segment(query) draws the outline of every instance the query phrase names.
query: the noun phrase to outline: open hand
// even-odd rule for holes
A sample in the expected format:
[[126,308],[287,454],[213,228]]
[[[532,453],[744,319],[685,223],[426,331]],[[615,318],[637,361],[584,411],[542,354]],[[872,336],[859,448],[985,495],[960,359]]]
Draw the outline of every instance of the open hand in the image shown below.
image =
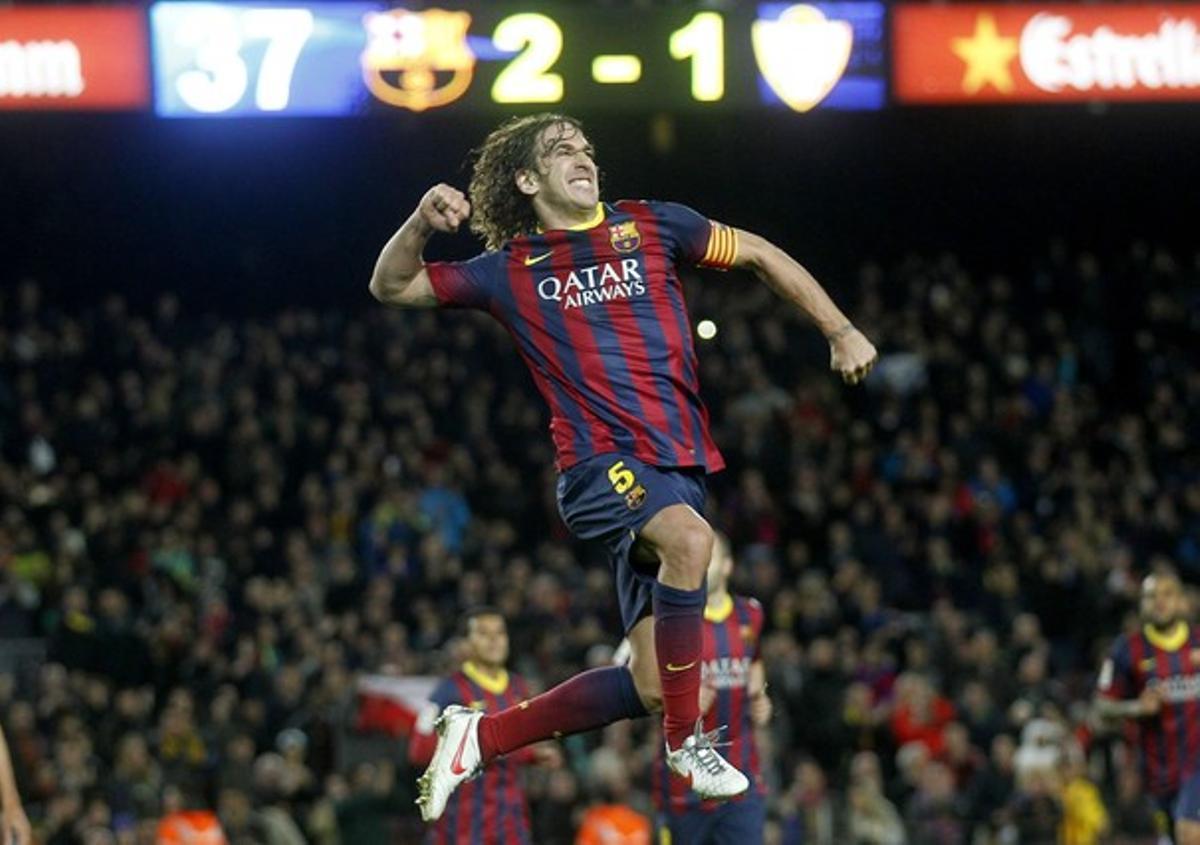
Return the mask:
[[419,203],[418,213],[425,222],[436,231],[446,233],[455,232],[470,215],[470,204],[463,192],[443,183],[439,183],[428,190]]
[[858,329],[848,326],[832,335],[830,339],[831,359],[831,369],[839,374],[847,384],[856,385],[865,378],[878,360],[878,353],[874,346]]

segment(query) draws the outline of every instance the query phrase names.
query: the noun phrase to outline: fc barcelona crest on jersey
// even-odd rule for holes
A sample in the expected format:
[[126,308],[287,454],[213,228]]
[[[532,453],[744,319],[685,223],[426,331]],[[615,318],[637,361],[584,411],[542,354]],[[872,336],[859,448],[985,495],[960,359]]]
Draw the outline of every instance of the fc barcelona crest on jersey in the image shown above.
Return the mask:
[[637,249],[640,244],[640,234],[634,221],[627,221],[609,225],[610,242],[615,251],[621,253],[628,253]]
[[646,496],[646,489],[640,484],[638,484],[624,496],[628,508],[632,510],[636,510],[644,504]]

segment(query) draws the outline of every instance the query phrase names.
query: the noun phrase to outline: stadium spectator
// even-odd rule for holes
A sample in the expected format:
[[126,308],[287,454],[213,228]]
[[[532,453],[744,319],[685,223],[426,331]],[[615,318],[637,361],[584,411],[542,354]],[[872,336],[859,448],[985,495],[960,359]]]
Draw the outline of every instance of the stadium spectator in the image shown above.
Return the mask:
[[[20,795],[41,841],[152,835],[178,789],[200,789],[210,810],[231,790],[257,803],[256,760],[282,758],[301,786],[270,801],[313,843],[370,842],[372,836],[420,838],[402,746],[352,731],[354,678],[390,664],[402,675],[446,675],[460,660],[440,650],[463,608],[487,600],[511,618],[512,669],[541,685],[555,684],[610,647],[615,618],[603,561],[564,540],[545,482],[544,422],[507,340],[482,322],[440,327],[426,316],[287,308],[250,317],[190,314],[169,296],[148,305],[101,293],[90,305],[14,279],[0,286],[0,633],[13,681],[0,681],[0,707]],[[1102,655],[1114,637],[1135,627],[1140,578],[1163,563],[1174,564],[1190,587],[1200,578],[1200,487],[1190,435],[1200,421],[1200,371],[1193,355],[1199,264],[1141,245],[1103,260],[1056,251],[1000,282],[949,255],[862,270],[854,318],[877,333],[885,357],[863,394],[854,398],[781,351],[797,327],[756,293],[701,285],[688,293],[696,314],[718,315],[721,333],[700,351],[703,384],[731,471],[714,480],[712,522],[729,528],[740,564],[730,588],[764,603],[763,656],[777,708],[771,729],[769,837],[809,825],[841,837],[878,797],[854,786],[855,754],[877,754],[883,793],[900,819],[954,825],[976,837],[1055,841],[1073,804],[1057,769],[1018,779],[1016,738],[1027,738],[1019,767],[1074,737]],[[538,842],[571,841],[606,756],[628,758],[628,805],[647,807],[652,739],[639,729],[564,744],[567,768],[528,784]],[[1144,842],[1156,836],[1133,749],[1119,733],[1090,739],[1083,752],[1110,815],[1113,841]],[[917,720],[944,745],[941,758],[892,734],[917,711],[907,678],[920,677],[947,718]],[[433,529],[419,496],[432,487],[460,495],[471,513],[457,540]],[[947,775],[966,784],[952,813],[937,802]],[[1121,281],[1120,309],[1108,305],[1101,278]],[[461,365],[466,351],[490,364],[486,372]]]

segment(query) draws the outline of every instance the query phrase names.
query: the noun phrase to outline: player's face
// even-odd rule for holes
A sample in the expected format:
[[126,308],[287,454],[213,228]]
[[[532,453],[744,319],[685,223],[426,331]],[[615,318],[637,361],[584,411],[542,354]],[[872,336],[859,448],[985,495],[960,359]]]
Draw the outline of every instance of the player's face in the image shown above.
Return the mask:
[[594,149],[581,131],[569,124],[555,124],[544,130],[538,142],[538,192],[542,201],[554,207],[592,212],[599,201],[598,169],[593,159]]
[[472,660],[491,668],[501,668],[507,661],[509,650],[509,641],[505,622],[502,616],[495,615],[486,615],[473,618],[469,625],[467,641]]
[[1144,619],[1157,627],[1163,628],[1168,627],[1180,619],[1183,614],[1183,593],[1179,580],[1170,576],[1149,576],[1142,583],[1141,611]]

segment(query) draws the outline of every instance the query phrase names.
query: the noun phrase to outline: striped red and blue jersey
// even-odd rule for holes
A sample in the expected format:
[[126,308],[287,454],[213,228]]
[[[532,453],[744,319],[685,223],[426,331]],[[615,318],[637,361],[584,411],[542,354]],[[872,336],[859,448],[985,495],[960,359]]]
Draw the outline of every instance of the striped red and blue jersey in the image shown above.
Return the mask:
[[1173,795],[1188,776],[1200,769],[1200,633],[1181,621],[1175,630],[1164,637],[1148,627],[1117,639],[1100,672],[1097,689],[1101,695],[1117,700],[1137,698],[1146,688],[1157,688],[1162,695],[1162,707],[1158,715],[1136,721],[1146,787],[1152,794],[1162,797]]
[[466,262],[433,262],[426,265],[437,300],[442,306],[475,308],[489,313],[507,327],[551,412],[550,428],[560,471],[592,456],[609,453],[629,454],[651,465],[661,467],[701,467],[713,473],[725,465],[711,437],[707,410],[700,398],[696,356],[678,268],[686,264],[727,270],[737,257],[737,232],[677,203],[626,200],[598,205],[595,219],[578,228],[543,231],[513,239]]
[[[728,602],[722,607],[705,609],[702,654],[702,683],[715,688],[716,694],[712,705],[702,718],[705,732],[727,725],[719,741],[732,743],[721,749],[723,756],[749,778],[751,787],[745,795],[766,795],[750,713],[748,689],[751,665],[759,659],[759,645],[764,616],[761,604],[753,598],[728,597]],[[665,761],[665,747],[660,735],[658,742],[658,759],[654,768],[652,791],[658,811],[673,814],[714,810],[726,802],[701,800],[690,788],[685,780],[671,773]]]
[[[530,751],[523,750],[498,758],[488,765],[480,776],[461,784],[450,797],[445,812],[431,828],[426,839],[427,845],[528,845],[532,842],[527,803],[518,770],[533,759]],[[450,704],[459,704],[488,713],[496,713],[530,698],[527,685],[519,675],[508,674],[502,684],[491,684],[468,663],[461,670],[442,680],[429,697],[439,712]]]

